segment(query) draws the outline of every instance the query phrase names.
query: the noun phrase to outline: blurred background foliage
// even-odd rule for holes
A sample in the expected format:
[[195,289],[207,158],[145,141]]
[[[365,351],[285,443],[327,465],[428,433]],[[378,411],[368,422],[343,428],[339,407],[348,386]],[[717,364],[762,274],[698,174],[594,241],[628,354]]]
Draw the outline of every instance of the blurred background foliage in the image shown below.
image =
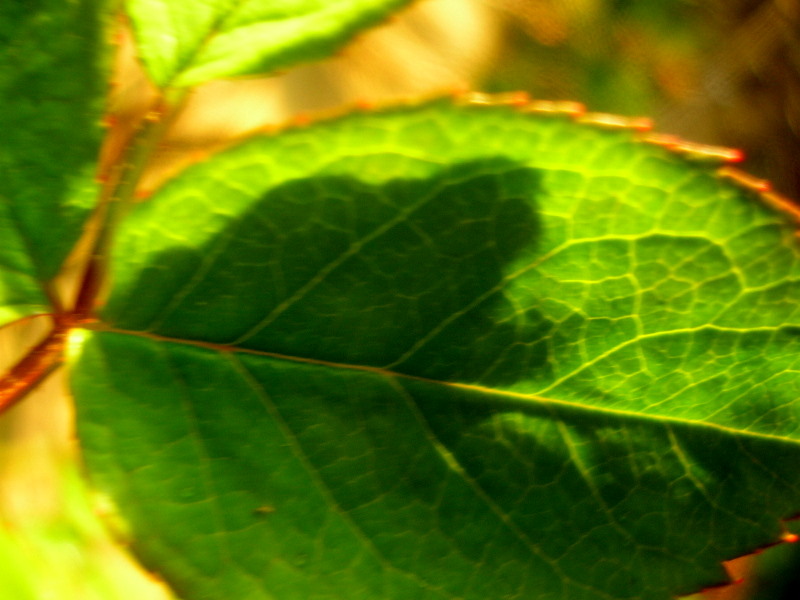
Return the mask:
[[[746,152],[745,170],[771,181],[778,192],[800,200],[800,0],[420,0],[413,8],[379,30],[364,35],[328,62],[298,68],[280,77],[208,84],[199,90],[176,123],[162,154],[143,184],[152,187],[179,167],[181,157],[196,149],[211,150],[229,139],[266,124],[283,122],[297,114],[367,100],[379,102],[465,87],[496,92],[526,90],[536,99],[581,101],[591,111],[653,118],[656,130],[697,142],[738,148]],[[0,597],[18,600],[166,600],[171,596],[155,575],[140,570],[101,523],[108,520],[82,478],[70,407],[61,378],[57,376],[0,420]],[[800,544],[783,544],[728,564],[733,577],[742,583],[695,596],[697,600],[774,600],[795,598],[800,587]],[[119,142],[146,110],[153,93],[136,62],[132,43],[121,46],[114,76],[118,83],[108,105],[120,125],[110,132],[109,146]],[[26,323],[5,328],[0,339],[0,369],[12,364],[42,331],[42,323]]]
[[581,100],[590,110],[653,118],[658,131],[675,134],[696,142],[741,148],[747,153],[746,169],[773,182],[776,188],[796,199],[800,182],[800,0],[496,0],[492,2],[500,11],[509,15],[504,53],[484,83],[491,90],[525,89],[540,98]]

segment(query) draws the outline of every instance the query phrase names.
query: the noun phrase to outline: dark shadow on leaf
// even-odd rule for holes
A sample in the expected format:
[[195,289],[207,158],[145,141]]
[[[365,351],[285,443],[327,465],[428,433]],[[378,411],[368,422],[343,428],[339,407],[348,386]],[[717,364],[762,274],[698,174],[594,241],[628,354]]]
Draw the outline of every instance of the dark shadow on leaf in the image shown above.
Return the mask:
[[[161,304],[150,302],[149,330],[170,337],[201,340],[310,359],[387,368],[449,381],[474,380],[479,374],[492,384],[511,382],[530,369],[548,365],[547,336],[553,325],[535,309],[519,307],[504,294],[505,277],[521,259],[528,262],[536,255],[540,224],[538,212],[539,173],[501,158],[445,166],[423,164],[430,174],[372,185],[355,176],[319,176],[291,181],[269,190],[244,214],[210,240],[201,253],[174,250],[157,260],[161,273],[171,273],[169,282],[149,280],[155,271],[146,270],[135,288],[149,290],[168,288]],[[143,320],[139,307],[129,304],[124,320]]]

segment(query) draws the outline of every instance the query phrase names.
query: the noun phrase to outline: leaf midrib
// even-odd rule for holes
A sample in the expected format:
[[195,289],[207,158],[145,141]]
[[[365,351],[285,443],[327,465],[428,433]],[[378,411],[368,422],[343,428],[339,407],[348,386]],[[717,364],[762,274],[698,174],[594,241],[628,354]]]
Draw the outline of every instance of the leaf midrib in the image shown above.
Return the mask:
[[[800,441],[790,437],[745,430],[701,420],[696,420],[660,414],[651,414],[596,405],[591,405],[534,394],[529,394],[465,383],[443,381],[368,365],[341,363],[308,357],[296,356],[205,341],[170,337],[148,332],[129,330],[112,327],[101,321],[83,326],[87,331],[128,335],[161,343],[179,344],[226,354],[242,354],[329,368],[373,374],[392,379],[407,380],[501,397],[506,405],[516,405],[521,408],[530,406],[532,402],[593,414],[610,415],[619,418],[669,425],[673,424],[717,431],[736,436],[761,440],[767,440],[798,445]],[[690,328],[653,333],[641,337],[654,337],[671,334],[693,332],[704,329],[745,332],[778,330],[783,327],[769,327],[741,329],[706,326],[702,328]],[[592,363],[588,363],[568,376],[573,376]],[[631,343],[643,338],[636,338],[625,343]],[[553,389],[554,384],[545,389]],[[558,380],[563,382],[567,377]]]

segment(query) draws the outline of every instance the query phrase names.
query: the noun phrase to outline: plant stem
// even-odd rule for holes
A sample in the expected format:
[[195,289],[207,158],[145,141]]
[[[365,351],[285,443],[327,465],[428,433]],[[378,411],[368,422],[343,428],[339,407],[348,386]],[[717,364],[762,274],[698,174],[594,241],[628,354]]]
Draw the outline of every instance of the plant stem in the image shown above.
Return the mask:
[[56,316],[53,328],[44,339],[32,349],[0,379],[0,413],[5,411],[25,397],[29,393],[63,362],[63,351],[68,333],[75,324],[70,318],[60,318]]
[[101,191],[97,207],[92,219],[95,226],[87,227],[87,235],[93,236],[87,261],[72,308],[65,311],[53,290],[47,290],[56,312],[52,330],[5,374],[0,379],[0,414],[21,400],[49,375],[62,364],[64,347],[71,329],[93,319],[92,315],[106,283],[108,260],[115,230],[133,202],[138,184],[154,150],[162,140],[186,95],[184,90],[175,90],[164,95],[142,119],[141,123],[128,140]]
[[138,184],[154,150],[162,140],[169,126],[173,121],[186,95],[185,90],[172,90],[160,98],[144,116],[140,125],[135,131],[128,142],[117,165],[113,168],[103,189],[94,218],[97,225],[93,232],[95,236],[84,273],[74,305],[73,312],[80,319],[90,318],[106,283],[106,268],[114,234],[119,223],[131,207]]

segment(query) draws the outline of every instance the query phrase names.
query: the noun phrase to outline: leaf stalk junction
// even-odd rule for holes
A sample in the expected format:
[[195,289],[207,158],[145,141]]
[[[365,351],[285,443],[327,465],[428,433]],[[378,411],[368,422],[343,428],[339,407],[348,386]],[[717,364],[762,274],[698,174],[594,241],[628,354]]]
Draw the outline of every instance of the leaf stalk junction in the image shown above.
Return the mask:
[[[108,288],[107,265],[113,243],[114,232],[135,201],[137,188],[154,152],[158,148],[183,105],[186,98],[186,90],[173,89],[160,94],[125,141],[105,173],[98,176],[100,186],[97,204],[84,229],[84,239],[77,244],[90,248],[82,258],[84,263],[76,297],[70,302],[63,302],[53,290],[45,285],[54,313],[47,315],[33,315],[28,318],[48,316],[52,319],[52,329],[0,378],[0,413],[4,412],[22,400],[62,364],[67,337],[73,328],[95,321],[94,310],[100,304]],[[111,129],[104,144],[109,144]]]

